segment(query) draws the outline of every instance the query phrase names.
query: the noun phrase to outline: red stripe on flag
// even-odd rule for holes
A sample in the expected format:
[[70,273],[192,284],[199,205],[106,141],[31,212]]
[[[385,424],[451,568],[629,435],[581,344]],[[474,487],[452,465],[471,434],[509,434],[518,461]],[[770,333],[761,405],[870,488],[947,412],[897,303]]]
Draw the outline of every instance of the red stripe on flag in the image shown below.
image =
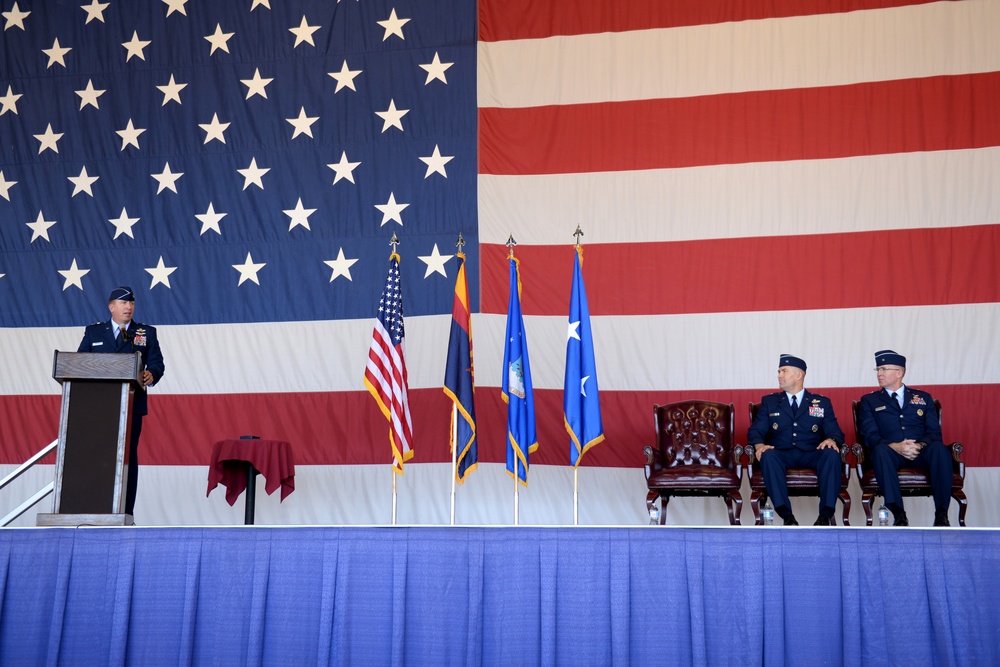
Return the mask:
[[[150,414],[146,419],[138,457],[142,465],[196,465],[208,467],[214,441],[249,434],[290,441],[297,465],[390,464],[390,454],[385,445],[386,422],[366,391],[351,392],[205,395],[158,395],[150,398]],[[653,443],[653,404],[693,398],[735,403],[737,440],[744,444],[749,423],[746,406],[776,388],[669,391],[600,391],[606,442],[590,450],[581,466],[641,468],[643,445]],[[974,438],[975,434],[993,432],[992,412],[984,407],[1000,404],[999,384],[918,386],[942,402],[945,442],[962,441],[966,448],[963,458],[969,466],[1000,466],[1000,447]],[[3,448],[1,464],[19,464],[57,436],[59,396],[7,396],[0,398],[0,436],[11,446]],[[411,410],[420,417],[412,428],[421,445],[420,463],[447,462],[451,459],[448,436],[451,401],[438,387],[410,391]],[[539,449],[532,456],[532,464],[568,465],[568,439],[563,422],[561,389],[535,390]],[[506,411],[498,387],[476,387],[479,462],[505,462]],[[848,441],[854,440],[849,404],[877,387],[840,388],[809,388],[830,398]],[[636,488],[637,499],[644,494]]]
[[1000,123],[988,122],[1000,107],[1000,71],[980,74],[886,81],[831,87],[762,91],[683,98],[521,108],[480,108],[480,172],[487,174],[549,174],[638,170],[756,162],[835,158],[905,152],[965,149],[1000,145]]
[[[587,270],[600,277],[587,287],[591,316],[704,313],[1000,302],[1000,283],[983,279],[982,267],[1000,265],[1000,225],[818,235],[743,238],[635,244],[591,244],[587,246]],[[508,248],[495,244],[481,245],[481,310],[485,313],[506,313],[508,287],[503,261]],[[521,262],[522,280],[527,284],[553,284],[548,269],[564,259],[566,247],[519,245],[516,251]],[[570,287],[568,275],[565,284],[555,283],[552,289],[525,290],[522,305],[525,315],[564,316]],[[888,252],[904,258],[914,271],[889,284]],[[806,270],[809,279],[792,281],[787,278]]]
[[782,0],[771,0],[767,2],[712,2],[708,0],[628,0],[545,0],[479,0],[480,41],[490,42],[503,40],[544,38],[555,35],[569,35],[688,26],[750,20],[839,13],[863,10],[925,4],[936,0]]

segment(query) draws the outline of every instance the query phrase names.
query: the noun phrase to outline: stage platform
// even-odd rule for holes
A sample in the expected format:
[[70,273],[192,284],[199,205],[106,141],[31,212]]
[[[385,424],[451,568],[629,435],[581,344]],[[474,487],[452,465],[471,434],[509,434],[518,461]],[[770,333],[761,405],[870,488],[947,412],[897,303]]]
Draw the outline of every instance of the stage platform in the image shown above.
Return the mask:
[[5,665],[693,665],[988,665],[1000,660],[1000,531],[977,529],[671,527],[250,527],[217,528],[29,528],[0,530],[0,660]]

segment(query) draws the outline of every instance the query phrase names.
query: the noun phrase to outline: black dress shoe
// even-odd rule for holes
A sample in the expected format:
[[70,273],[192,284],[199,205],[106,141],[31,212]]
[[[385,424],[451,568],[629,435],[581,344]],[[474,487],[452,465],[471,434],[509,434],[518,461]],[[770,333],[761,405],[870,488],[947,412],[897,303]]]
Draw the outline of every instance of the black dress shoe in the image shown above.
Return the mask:
[[790,515],[786,518],[784,518],[784,525],[789,526],[798,526],[799,524],[797,520],[795,519],[794,515]]
[[948,516],[945,514],[941,515],[936,515],[932,526],[939,527],[950,527],[950,522]]
[[820,514],[817,518],[813,525],[816,526],[828,526],[833,525],[831,518],[824,515]]
[[898,514],[900,515],[895,515],[894,520],[893,526],[909,526],[908,518],[905,513]]

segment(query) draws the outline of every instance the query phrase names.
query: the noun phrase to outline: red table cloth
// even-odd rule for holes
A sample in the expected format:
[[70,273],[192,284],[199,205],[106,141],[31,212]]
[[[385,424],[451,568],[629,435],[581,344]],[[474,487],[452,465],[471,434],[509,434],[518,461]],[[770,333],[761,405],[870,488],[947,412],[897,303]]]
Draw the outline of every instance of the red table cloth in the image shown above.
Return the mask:
[[226,439],[214,443],[208,477],[208,488],[206,496],[221,483],[226,487],[226,500],[232,506],[246,488],[248,483],[247,464],[251,464],[265,479],[265,492],[270,495],[280,486],[282,502],[294,489],[294,465],[290,443],[285,441],[258,439]]

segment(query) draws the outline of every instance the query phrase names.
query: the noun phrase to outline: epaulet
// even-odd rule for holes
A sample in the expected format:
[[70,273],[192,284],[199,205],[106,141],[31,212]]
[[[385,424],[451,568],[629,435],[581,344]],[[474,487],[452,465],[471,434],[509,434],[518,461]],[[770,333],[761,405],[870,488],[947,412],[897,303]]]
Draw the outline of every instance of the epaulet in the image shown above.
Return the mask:
[[102,321],[98,321],[87,326],[92,326],[99,325],[105,323]]

